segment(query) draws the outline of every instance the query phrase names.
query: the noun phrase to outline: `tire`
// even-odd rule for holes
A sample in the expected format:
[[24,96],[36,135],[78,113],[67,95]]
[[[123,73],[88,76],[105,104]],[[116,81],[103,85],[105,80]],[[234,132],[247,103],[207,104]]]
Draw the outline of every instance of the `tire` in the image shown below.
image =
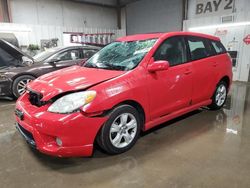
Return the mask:
[[25,91],[25,86],[26,88],[27,83],[35,79],[35,77],[30,75],[23,75],[18,77],[14,80],[12,88],[12,91],[13,95],[17,98],[21,96]]
[[111,113],[109,118],[102,127],[97,137],[97,142],[100,147],[109,154],[119,154],[127,151],[134,146],[140,134],[141,127],[142,125],[138,111],[133,107],[129,105],[123,105],[116,107]]
[[217,86],[212,98],[212,102],[211,105],[207,106],[212,110],[218,110],[222,108],[225,103],[227,99],[228,90],[228,86],[225,81],[220,81]]

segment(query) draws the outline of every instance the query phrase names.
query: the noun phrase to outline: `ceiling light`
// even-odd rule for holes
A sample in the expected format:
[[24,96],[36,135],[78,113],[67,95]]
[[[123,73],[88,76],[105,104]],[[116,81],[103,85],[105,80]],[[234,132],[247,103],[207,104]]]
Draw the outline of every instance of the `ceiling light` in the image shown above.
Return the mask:
[[223,24],[212,25],[204,26],[196,27],[192,27],[188,29],[189,31],[202,30],[217,28],[224,28],[228,27],[243,26],[250,25],[250,22],[239,22],[235,23],[231,23]]

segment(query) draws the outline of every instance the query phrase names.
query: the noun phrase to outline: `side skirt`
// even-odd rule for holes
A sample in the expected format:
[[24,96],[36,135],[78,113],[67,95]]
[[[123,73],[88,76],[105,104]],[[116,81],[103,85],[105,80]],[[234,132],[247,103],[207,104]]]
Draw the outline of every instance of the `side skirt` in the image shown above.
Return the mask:
[[187,107],[174,112],[162,117],[160,117],[151,121],[147,122],[145,125],[144,129],[145,131],[150,129],[158,125],[175,118],[185,114],[189,112],[193,111],[203,106],[207,106],[207,105],[211,104],[212,100],[210,99],[205,101],[204,101],[200,103],[190,106]]

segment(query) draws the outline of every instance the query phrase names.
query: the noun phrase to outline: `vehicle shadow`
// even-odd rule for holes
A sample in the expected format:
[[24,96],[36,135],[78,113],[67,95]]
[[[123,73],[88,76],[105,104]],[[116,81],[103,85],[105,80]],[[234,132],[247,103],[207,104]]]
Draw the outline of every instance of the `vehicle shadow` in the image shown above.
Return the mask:
[[11,99],[6,98],[2,99],[4,98],[0,98],[0,111],[3,110],[3,107],[6,106],[14,105],[16,101]]
[[14,101],[16,100],[10,97],[0,97],[0,102],[3,101]]
[[0,103],[9,102],[15,102],[16,100],[10,97],[0,97]]
[[88,173],[92,171],[99,170],[104,168],[115,167],[124,168],[128,168],[128,170],[139,163],[149,155],[156,153],[156,156],[162,150],[166,150],[176,144],[180,144],[205,134],[212,129],[225,128],[226,115],[222,110],[218,111],[209,111],[206,109],[199,109],[170,121],[162,124],[144,133],[142,133],[136,145],[129,151],[119,155],[111,155],[105,154],[99,147],[95,147],[94,153],[92,157],[82,158],[60,158],[48,156],[41,153],[33,149],[31,153],[33,154],[36,159],[41,165],[60,172],[73,174],[84,173]]

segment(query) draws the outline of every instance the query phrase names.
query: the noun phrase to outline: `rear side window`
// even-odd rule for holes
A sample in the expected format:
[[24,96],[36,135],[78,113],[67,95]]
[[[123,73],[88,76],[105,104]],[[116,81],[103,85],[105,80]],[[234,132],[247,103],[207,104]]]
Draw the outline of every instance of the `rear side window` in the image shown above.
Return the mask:
[[214,55],[213,54],[207,40],[197,37],[188,37],[187,39],[190,51],[191,59],[192,60],[196,60],[208,57],[212,55]]
[[226,49],[225,48],[222,44],[221,42],[217,41],[211,41],[213,47],[217,54],[219,54],[226,53]]
[[97,51],[98,50],[89,49],[85,49],[83,50],[84,58],[90,59],[88,58],[92,57]]
[[157,50],[154,55],[154,59],[155,61],[160,60],[165,60],[169,62],[170,66],[173,66],[181,64],[186,62],[187,60],[185,45],[184,38],[182,37],[173,37],[166,39],[160,46]]

